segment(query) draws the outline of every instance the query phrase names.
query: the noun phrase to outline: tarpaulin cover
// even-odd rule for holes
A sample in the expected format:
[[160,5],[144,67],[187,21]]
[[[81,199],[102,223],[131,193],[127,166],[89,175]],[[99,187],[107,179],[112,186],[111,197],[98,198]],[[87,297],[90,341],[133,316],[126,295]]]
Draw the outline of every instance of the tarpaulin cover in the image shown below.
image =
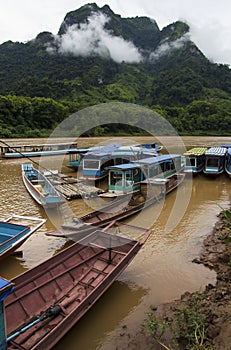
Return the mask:
[[2,278],[0,278],[0,302],[4,300],[14,289],[14,287],[11,282],[8,281]]

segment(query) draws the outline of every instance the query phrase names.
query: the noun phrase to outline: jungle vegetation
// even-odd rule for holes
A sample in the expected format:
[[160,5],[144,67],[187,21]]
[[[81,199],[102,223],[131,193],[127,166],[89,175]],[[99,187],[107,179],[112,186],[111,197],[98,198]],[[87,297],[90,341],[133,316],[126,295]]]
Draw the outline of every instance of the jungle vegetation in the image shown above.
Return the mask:
[[[69,53],[64,54],[59,52],[53,34],[46,32],[40,33],[35,39],[25,43],[7,41],[0,46],[0,137],[33,137],[48,136],[59,123],[70,115],[87,107],[109,102],[122,102],[140,105],[157,112],[171,123],[180,135],[231,135],[231,71],[228,65],[213,63],[207,59],[191,40],[187,36],[189,29],[188,25],[179,21],[159,30],[156,22],[145,17],[125,18],[113,13],[107,5],[100,9],[94,4],[83,7],[66,15],[65,20],[61,25],[58,35],[65,33],[67,25],[79,24],[86,20],[91,11],[100,11],[111,17],[106,25],[108,30],[116,36],[132,41],[139,49],[142,54],[143,59],[137,63],[117,62],[110,57],[102,57],[96,54],[91,54],[86,57]],[[132,127],[128,130],[118,125],[112,128],[105,125],[91,130],[87,135],[98,135],[139,132]],[[158,48],[163,47],[163,43],[169,49],[157,57]],[[52,52],[47,49],[53,47]]]

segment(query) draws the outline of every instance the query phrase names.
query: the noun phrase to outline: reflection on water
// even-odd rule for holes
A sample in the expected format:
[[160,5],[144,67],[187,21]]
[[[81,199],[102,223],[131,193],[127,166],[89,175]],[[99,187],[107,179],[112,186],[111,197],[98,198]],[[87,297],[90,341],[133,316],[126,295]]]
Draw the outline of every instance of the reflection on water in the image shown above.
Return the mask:
[[[202,288],[208,283],[214,283],[216,278],[215,273],[201,265],[193,264],[192,260],[199,255],[204,237],[210,233],[220,211],[220,206],[226,208],[230,205],[231,179],[224,175],[214,179],[200,175],[191,181],[187,178],[179,189],[169,194],[166,199],[148,208],[140,215],[134,217],[128,221],[134,225],[146,227],[151,225],[152,231],[151,236],[146,244],[116,282],[110,288],[107,292],[74,328],[54,349],[58,350],[66,347],[70,350],[83,349],[114,349],[120,334],[121,328],[124,324],[128,325],[131,335],[143,321],[150,305],[168,301],[178,297],[187,290],[192,291]],[[69,245],[63,238],[45,236],[45,232],[54,229],[56,224],[61,224],[65,216],[75,215],[80,216],[90,212],[92,203],[80,200],[75,200],[62,207],[62,216],[57,209],[48,213],[36,204],[24,188],[21,177],[21,164],[29,161],[24,159],[0,161],[0,198],[1,218],[6,218],[12,214],[31,215],[47,218],[46,224],[30,237],[28,241],[20,248],[23,256],[11,256],[0,263],[0,275],[7,278],[11,278],[36,265],[40,262],[52,256]],[[185,137],[184,141],[188,149],[193,146],[211,146],[223,143],[231,143],[231,138]],[[84,140],[79,146],[90,146],[106,140],[94,138]],[[62,171],[77,176],[66,167],[67,158],[63,165]],[[135,142],[149,142],[151,138],[135,138]],[[185,197],[190,192],[189,202],[185,203]],[[56,162],[53,158],[50,166],[55,167]],[[174,207],[174,216],[171,215]],[[98,204],[94,201],[94,206]]]
[[84,349],[91,350],[98,349],[107,333],[119,326],[120,320],[126,317],[140,304],[142,299],[145,294],[145,289],[134,284],[115,281],[106,293],[97,302],[69,333],[62,340],[59,344],[55,346],[55,350],[72,349]]

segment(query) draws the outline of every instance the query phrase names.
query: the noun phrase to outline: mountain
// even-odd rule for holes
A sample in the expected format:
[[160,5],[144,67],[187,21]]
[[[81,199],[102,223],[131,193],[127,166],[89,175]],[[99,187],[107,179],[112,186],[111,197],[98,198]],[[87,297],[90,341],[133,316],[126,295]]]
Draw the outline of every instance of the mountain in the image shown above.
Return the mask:
[[[112,11],[108,5],[99,8],[94,2],[71,12],[67,13],[56,35],[48,32],[42,32],[33,40],[23,43],[7,41],[0,46],[0,105],[3,109],[0,113],[0,133],[8,124],[11,136],[17,126],[21,125],[20,131],[26,127],[38,130],[42,128],[50,130],[67,115],[88,106],[105,102],[118,101],[134,103],[158,109],[181,132],[195,132],[195,119],[198,132],[215,131],[221,133],[227,132],[227,124],[229,125],[231,105],[231,71],[227,65],[215,64],[209,61],[190,38],[190,28],[186,23],[179,21],[172,23],[160,30],[155,20],[146,17],[124,18]],[[42,106],[46,106],[45,116],[42,124],[38,119]],[[57,116],[51,123],[48,111],[56,110]],[[14,113],[14,119],[9,126],[9,116]],[[15,108],[16,100],[18,95],[18,104],[25,107]],[[212,116],[213,121],[203,122]],[[15,118],[21,121],[15,123]]]

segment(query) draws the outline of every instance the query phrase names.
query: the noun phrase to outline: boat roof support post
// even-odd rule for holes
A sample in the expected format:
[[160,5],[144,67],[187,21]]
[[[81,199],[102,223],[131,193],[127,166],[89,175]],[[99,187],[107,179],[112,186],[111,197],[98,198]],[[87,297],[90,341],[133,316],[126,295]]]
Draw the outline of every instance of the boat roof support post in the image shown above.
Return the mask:
[[6,330],[5,320],[5,316],[4,299],[12,292],[14,288],[13,283],[12,283],[1,277],[0,278],[0,350],[5,350],[7,349]]
[[108,249],[109,255],[109,262],[111,265],[112,261],[112,247],[111,236],[109,236],[109,245]]

